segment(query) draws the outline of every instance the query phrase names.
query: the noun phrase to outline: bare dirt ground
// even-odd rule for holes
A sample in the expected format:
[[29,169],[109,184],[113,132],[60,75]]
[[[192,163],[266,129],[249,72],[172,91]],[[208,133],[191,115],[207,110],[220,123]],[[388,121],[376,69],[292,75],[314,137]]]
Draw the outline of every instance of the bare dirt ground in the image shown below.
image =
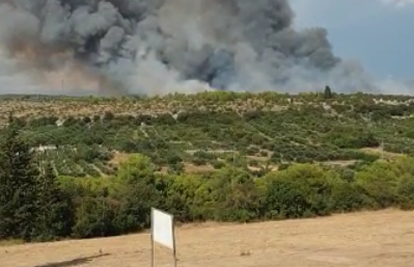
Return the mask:
[[[360,267],[397,267],[414,266],[414,212],[389,210],[377,212],[368,212],[344,215],[337,215],[325,218],[261,223],[242,225],[225,225],[211,224],[183,226],[176,230],[178,267],[254,267],[270,266],[303,267],[345,266]],[[139,234],[113,238],[65,241],[52,243],[21,245],[0,247],[0,267],[121,267],[150,266],[149,234]],[[167,249],[157,247],[155,266],[165,267],[172,266],[171,255]]]

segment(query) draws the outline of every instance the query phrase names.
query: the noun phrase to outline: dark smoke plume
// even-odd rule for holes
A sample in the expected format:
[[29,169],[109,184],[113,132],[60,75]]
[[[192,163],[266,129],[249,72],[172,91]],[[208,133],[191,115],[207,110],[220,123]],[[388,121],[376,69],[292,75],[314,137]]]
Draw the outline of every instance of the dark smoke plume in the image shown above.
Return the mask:
[[287,0],[72,0],[0,0],[0,49],[3,59],[0,64],[0,91],[11,92],[51,92],[79,94],[83,93],[104,94],[116,94],[139,93],[152,95],[173,92],[193,92],[212,88],[249,91],[272,90],[291,92],[318,90],[328,83],[338,91],[366,91],[381,90],[373,79],[367,75],[358,63],[344,61],[333,54],[325,29],[313,28],[298,32],[291,27],[294,16]]

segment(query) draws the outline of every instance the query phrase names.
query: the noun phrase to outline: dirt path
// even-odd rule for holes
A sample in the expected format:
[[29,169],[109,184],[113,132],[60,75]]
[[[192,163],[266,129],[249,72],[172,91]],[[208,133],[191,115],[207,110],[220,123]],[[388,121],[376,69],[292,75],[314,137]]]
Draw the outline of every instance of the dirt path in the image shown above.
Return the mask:
[[[267,266],[302,267],[346,266],[353,267],[412,267],[414,263],[414,212],[386,211],[361,213],[314,219],[262,223],[243,225],[221,225],[185,226],[177,230],[178,267],[263,267]],[[0,247],[0,267],[137,267],[150,265],[149,234],[140,234],[113,238],[98,239]],[[164,267],[172,266],[170,255],[166,249],[156,248],[156,266]]]

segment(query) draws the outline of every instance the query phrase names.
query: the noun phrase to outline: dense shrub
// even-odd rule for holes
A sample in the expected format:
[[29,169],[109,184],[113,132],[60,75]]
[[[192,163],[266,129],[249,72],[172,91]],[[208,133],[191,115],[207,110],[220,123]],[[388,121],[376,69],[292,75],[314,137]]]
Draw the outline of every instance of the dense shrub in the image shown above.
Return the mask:
[[[337,212],[347,212],[374,208],[400,207],[404,209],[414,209],[414,159],[406,157],[393,161],[379,161],[366,166],[357,172],[347,169],[310,164],[293,164],[277,172],[267,172],[265,176],[254,177],[248,172],[239,168],[226,166],[208,175],[186,174],[154,174],[155,167],[149,158],[141,155],[135,155],[120,166],[116,175],[108,179],[60,177],[59,191],[52,191],[60,195],[49,214],[54,217],[53,228],[36,226],[36,234],[27,240],[46,240],[68,236],[82,238],[114,235],[143,230],[150,225],[150,208],[154,206],[173,213],[177,221],[186,222],[212,220],[245,222],[272,219],[281,219],[324,216]],[[3,231],[3,233],[13,233],[13,231]]]

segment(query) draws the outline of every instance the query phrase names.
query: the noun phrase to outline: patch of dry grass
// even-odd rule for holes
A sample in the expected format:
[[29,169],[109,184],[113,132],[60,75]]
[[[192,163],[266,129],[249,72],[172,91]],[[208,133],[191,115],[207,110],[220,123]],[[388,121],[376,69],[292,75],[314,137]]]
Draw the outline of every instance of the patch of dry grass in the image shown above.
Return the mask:
[[404,154],[395,153],[384,151],[379,147],[380,148],[362,148],[361,151],[367,153],[375,155],[381,156],[385,159],[394,159],[398,157],[404,156]]
[[[275,266],[362,267],[376,267],[380,266],[399,267],[411,267],[414,261],[414,232],[413,228],[414,212],[406,212],[394,210],[367,212],[312,219],[257,223],[253,224],[225,224],[211,223],[195,225],[186,225],[177,229],[176,233],[177,239],[178,267],[209,267],[213,266],[224,267],[240,266],[249,267]],[[30,244],[0,248],[1,266],[25,267],[42,266],[76,266],[62,264],[75,261],[77,267],[122,267],[149,266],[150,260],[149,234],[148,233],[118,237],[98,239],[65,241],[52,243]],[[172,266],[171,252],[156,246],[156,266]]]
[[5,247],[10,246],[19,245],[24,243],[24,241],[20,240],[12,239],[14,240],[0,240],[0,247]]
[[128,159],[132,154],[124,153],[116,151],[113,153],[113,157],[109,162],[109,164],[118,165],[123,162],[127,161]]

